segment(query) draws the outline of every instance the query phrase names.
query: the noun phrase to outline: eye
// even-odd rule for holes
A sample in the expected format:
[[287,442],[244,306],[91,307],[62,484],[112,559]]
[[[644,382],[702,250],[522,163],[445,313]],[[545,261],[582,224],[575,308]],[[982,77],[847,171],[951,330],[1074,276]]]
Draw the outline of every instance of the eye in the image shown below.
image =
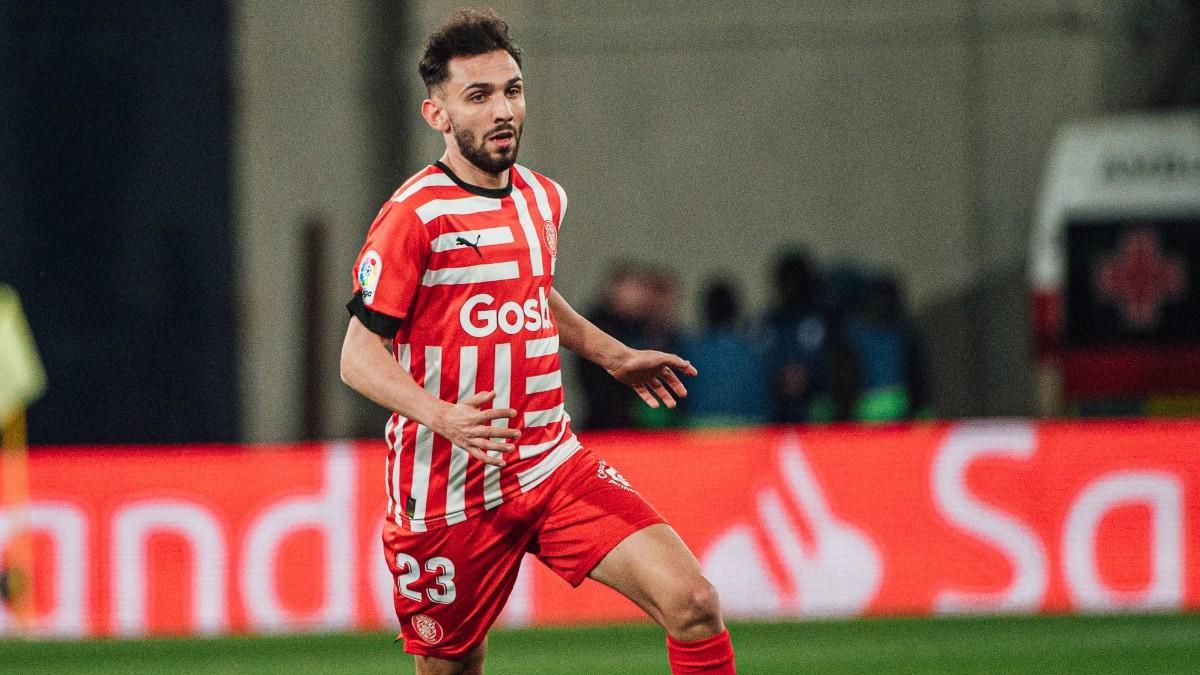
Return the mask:
[[513,86],[508,89],[507,93],[509,97],[515,97],[521,95],[523,89],[519,86]]
[[477,91],[469,95],[468,100],[474,103],[481,103],[486,100],[486,96],[481,92]]

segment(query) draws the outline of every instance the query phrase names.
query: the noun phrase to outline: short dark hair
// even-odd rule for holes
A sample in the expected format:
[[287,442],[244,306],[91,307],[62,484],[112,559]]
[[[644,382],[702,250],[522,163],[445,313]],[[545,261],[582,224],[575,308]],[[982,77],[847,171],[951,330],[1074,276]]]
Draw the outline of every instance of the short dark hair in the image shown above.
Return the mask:
[[509,39],[508,26],[492,9],[477,10],[465,9],[457,12],[425,41],[423,54],[419,64],[419,71],[428,91],[441,84],[448,78],[448,61],[454,57],[479,55],[502,49],[509,53],[520,67],[522,50]]

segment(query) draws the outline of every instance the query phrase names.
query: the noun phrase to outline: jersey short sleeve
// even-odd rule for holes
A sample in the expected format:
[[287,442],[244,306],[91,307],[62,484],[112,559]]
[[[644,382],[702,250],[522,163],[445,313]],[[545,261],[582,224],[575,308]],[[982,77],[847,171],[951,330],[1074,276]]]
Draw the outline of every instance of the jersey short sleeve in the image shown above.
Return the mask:
[[368,232],[366,241],[356,260],[353,270],[353,284],[354,296],[347,307],[367,328],[384,337],[393,337],[408,314],[425,270],[430,249],[430,242],[425,225],[412,210],[390,201],[381,210]]

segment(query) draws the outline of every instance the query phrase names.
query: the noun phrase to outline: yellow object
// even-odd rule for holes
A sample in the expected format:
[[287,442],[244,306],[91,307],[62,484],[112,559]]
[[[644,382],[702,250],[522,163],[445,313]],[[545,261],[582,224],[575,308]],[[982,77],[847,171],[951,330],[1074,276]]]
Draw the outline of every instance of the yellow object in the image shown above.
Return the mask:
[[9,542],[6,571],[12,596],[8,599],[13,614],[24,627],[28,628],[33,618],[32,588],[33,572],[33,551],[27,520],[29,490],[25,409],[43,394],[46,384],[45,372],[37,352],[30,329],[15,290],[5,285],[0,285],[0,426],[3,444],[0,508],[10,514],[15,532]]
[[26,320],[18,296],[13,288],[0,284],[0,423],[6,422],[15,411],[23,409],[40,397],[46,387],[46,376],[35,346],[32,333]]

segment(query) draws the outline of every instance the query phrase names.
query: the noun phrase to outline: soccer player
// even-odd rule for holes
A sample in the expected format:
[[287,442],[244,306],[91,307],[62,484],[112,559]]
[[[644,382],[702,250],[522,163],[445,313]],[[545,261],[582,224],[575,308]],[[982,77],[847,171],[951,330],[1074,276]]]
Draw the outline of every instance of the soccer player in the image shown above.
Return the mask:
[[386,428],[388,510],[383,534],[385,557],[395,579],[394,600],[406,651],[415,655],[418,673],[482,673],[487,634],[513,587],[523,555],[530,552],[575,587],[588,577],[614,588],[643,609],[667,631],[668,659],[674,673],[734,673],[734,655],[713,588],[678,535],[614,468],[579,444],[564,408],[558,351],[560,345],[602,366],[654,408],[687,394],[675,371],[695,375],[694,367],[674,354],[629,348],[581,317],[552,287],[567,195],[555,181],[515,163],[523,131],[525,104],[520,51],[509,39],[507,25],[492,12],[461,11],[428,38],[419,69],[429,94],[420,107],[423,119],[446,140],[443,156],[405,181],[377,215],[355,266],[351,316],[342,351],[341,374],[347,385],[393,412]]

